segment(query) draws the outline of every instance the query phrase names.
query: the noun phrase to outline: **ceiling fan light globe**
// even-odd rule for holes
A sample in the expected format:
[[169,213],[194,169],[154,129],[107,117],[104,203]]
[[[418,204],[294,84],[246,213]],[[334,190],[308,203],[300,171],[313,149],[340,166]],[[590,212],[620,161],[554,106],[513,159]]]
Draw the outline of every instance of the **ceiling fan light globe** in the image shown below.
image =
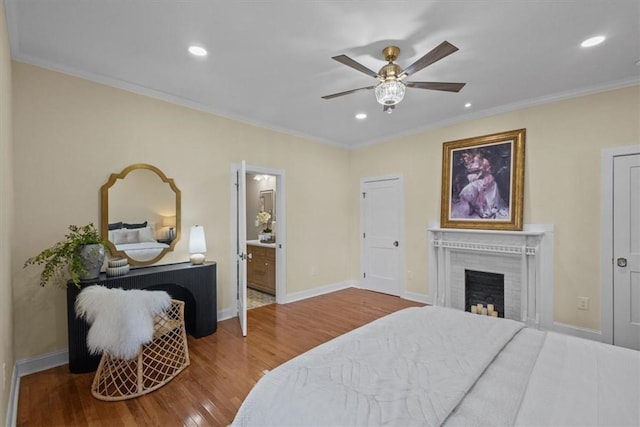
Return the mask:
[[375,88],[375,95],[378,103],[385,105],[394,105],[402,101],[404,97],[406,87],[405,84],[397,80],[390,80],[388,81],[384,81],[378,84]]

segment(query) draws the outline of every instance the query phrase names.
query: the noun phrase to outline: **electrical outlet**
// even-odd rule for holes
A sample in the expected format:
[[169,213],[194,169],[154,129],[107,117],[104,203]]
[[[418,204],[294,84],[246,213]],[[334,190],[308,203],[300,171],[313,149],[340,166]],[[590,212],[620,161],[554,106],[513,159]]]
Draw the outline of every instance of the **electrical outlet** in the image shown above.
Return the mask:
[[407,278],[408,280],[412,280],[413,278],[413,273],[410,269],[408,272],[407,270]]
[[589,298],[587,297],[578,297],[578,304],[577,308],[580,310],[589,310]]
[[312,266],[311,269],[311,276],[315,276],[314,277],[318,275],[318,270],[317,266]]

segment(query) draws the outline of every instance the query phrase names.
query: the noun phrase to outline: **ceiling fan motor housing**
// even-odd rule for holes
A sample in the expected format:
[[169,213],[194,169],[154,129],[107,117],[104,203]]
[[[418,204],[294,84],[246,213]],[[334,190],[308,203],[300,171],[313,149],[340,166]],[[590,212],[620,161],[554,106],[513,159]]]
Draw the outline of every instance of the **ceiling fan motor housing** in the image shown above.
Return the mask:
[[383,80],[397,79],[402,70],[401,67],[394,63],[389,63],[384,66],[380,69],[379,74]]

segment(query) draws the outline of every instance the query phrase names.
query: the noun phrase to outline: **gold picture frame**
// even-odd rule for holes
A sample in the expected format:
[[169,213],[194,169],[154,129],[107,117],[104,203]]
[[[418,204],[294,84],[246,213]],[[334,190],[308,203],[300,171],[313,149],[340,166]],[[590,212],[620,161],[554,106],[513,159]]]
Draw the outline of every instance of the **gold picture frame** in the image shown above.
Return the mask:
[[443,143],[441,215],[440,226],[444,228],[457,228],[503,230],[522,230],[523,222],[523,202],[525,143],[526,128]]

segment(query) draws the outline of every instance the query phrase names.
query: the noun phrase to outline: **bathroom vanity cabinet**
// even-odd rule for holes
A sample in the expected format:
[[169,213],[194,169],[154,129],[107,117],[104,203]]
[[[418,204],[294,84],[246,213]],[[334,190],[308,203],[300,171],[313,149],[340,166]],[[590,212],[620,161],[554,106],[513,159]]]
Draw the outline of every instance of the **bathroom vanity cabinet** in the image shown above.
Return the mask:
[[248,287],[253,289],[273,295],[276,295],[275,284],[275,273],[276,263],[275,244],[252,244],[248,242],[247,247],[248,260],[247,265],[247,283]]

